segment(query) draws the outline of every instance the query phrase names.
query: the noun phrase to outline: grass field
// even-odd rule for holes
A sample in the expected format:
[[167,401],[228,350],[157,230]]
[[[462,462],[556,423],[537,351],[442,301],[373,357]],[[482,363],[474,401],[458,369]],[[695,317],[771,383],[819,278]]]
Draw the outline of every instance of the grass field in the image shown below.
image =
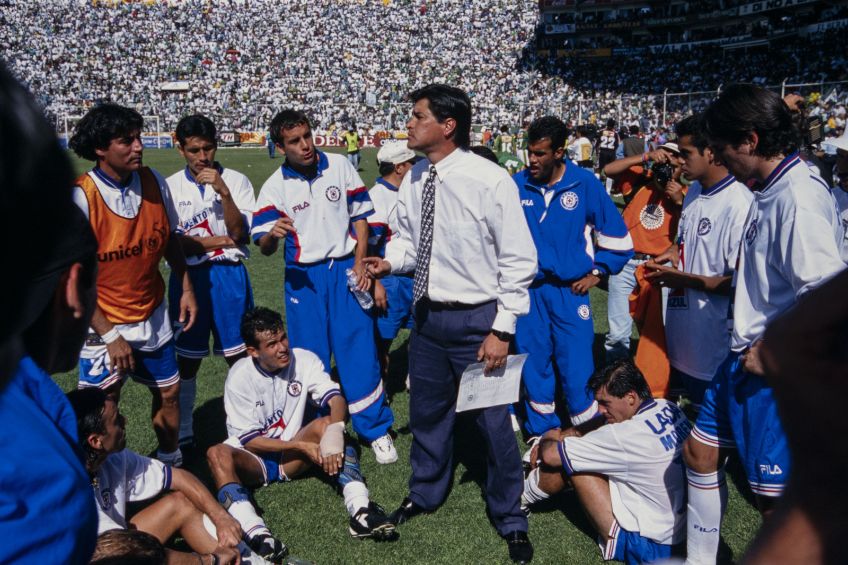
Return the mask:
[[[456,464],[453,488],[445,504],[435,514],[419,517],[400,528],[401,536],[398,542],[377,544],[370,541],[356,541],[347,534],[347,516],[341,499],[329,484],[315,477],[263,488],[255,493],[270,529],[289,545],[293,554],[323,564],[508,563],[506,547],[487,519],[481,487],[486,467],[471,425],[457,425]],[[593,534],[573,494],[552,499],[544,508],[535,509],[530,519],[530,535],[535,547],[535,563],[581,564],[602,562]],[[408,394],[395,387],[391,405],[395,415],[396,443],[400,458],[396,465],[377,465],[369,448],[362,447],[362,465],[373,499],[391,512],[406,494],[410,468],[408,462],[411,437],[408,427]],[[225,417],[221,395],[227,367],[221,358],[206,359],[200,369],[194,427],[201,455],[209,445],[225,440]],[[726,559],[738,559],[759,526],[759,515],[735,486],[744,484],[744,477],[737,471],[731,473],[729,507],[723,530]],[[130,382],[124,389],[120,407],[127,419],[128,447],[143,454],[150,454],[157,444],[149,421],[150,396],[145,387]],[[256,249],[247,263],[257,304],[282,311],[283,264],[280,254],[264,258]],[[281,162],[281,158],[270,160],[265,149],[223,149],[218,152],[218,161],[249,176],[257,192],[265,180]],[[145,162],[167,176],[185,166],[176,150],[145,150]],[[606,332],[606,292],[593,289],[592,299],[597,339]],[[400,382],[406,375],[405,343],[408,337],[404,332],[394,344],[392,382]],[[376,176],[375,150],[363,150],[362,178],[370,187]],[[202,457],[189,462],[187,467],[210,485],[208,470]],[[67,391],[76,385],[76,373],[58,376],[59,384]],[[91,164],[76,159],[77,171],[85,171]]]

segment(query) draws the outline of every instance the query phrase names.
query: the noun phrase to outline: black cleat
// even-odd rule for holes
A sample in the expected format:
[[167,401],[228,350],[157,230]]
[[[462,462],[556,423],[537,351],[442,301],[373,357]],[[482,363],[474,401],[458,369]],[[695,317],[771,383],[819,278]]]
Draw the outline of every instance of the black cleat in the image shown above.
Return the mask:
[[254,553],[266,560],[276,564],[280,564],[287,563],[285,559],[289,552],[288,547],[281,541],[268,534],[259,534],[247,539],[247,544]]
[[405,523],[417,515],[427,513],[428,511],[411,500],[410,498],[406,497],[398,508],[389,516],[389,520],[396,526]]
[[508,545],[509,557],[515,563],[524,564],[531,563],[533,556],[533,547],[528,537],[527,532],[523,531],[516,531],[502,536],[506,541]]
[[359,539],[372,538],[379,541],[388,541],[397,539],[398,535],[394,525],[386,515],[384,510],[378,505],[370,501],[368,508],[362,508],[349,520],[349,532],[351,536]]

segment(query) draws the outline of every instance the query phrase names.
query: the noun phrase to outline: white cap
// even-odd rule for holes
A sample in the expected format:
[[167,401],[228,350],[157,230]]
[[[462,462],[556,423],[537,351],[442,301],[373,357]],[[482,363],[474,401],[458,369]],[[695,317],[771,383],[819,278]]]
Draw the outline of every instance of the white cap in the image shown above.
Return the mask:
[[377,162],[384,163],[399,164],[416,159],[416,153],[407,147],[407,141],[386,141],[377,153]]
[[846,128],[842,135],[837,138],[829,138],[822,141],[823,145],[829,145],[844,151],[848,151],[848,128]]
[[663,144],[659,146],[659,149],[665,149],[679,155],[680,151],[677,143],[672,142],[668,142]]

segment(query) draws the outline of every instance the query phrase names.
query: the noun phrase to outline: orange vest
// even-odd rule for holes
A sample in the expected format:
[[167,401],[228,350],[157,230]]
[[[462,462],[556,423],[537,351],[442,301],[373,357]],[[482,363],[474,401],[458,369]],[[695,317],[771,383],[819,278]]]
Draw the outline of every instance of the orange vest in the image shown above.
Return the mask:
[[658,255],[665,251],[675,240],[681,208],[672,201],[659,190],[655,190],[646,185],[638,189],[632,199],[625,208],[622,214],[623,219],[633,241],[633,248],[635,252],[653,255]]
[[630,312],[637,326],[640,337],[634,362],[643,374],[654,398],[667,398],[670,374],[670,364],[668,360],[662,308],[662,292],[660,287],[652,284],[645,278],[645,265],[639,265],[635,271],[636,285],[629,298]]
[[75,183],[84,191],[88,202],[90,223],[98,242],[97,304],[108,320],[115,324],[137,323],[148,319],[164,298],[165,285],[159,270],[159,264],[163,256],[169,239],[170,227],[158,182],[148,167],[139,169],[142,191],[142,200],[136,217],[131,219],[123,218],[112,211],[101,196],[95,182],[87,173],[80,176]]

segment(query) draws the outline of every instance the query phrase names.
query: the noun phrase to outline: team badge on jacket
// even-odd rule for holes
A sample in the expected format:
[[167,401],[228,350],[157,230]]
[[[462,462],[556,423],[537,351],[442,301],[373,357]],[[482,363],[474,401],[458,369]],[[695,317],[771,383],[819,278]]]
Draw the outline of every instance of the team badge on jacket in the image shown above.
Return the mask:
[[758,220],[754,219],[748,228],[745,234],[745,237],[747,245],[751,245],[755,239],[758,233]]
[[573,210],[577,207],[579,200],[577,194],[571,191],[568,191],[563,194],[560,199],[560,203],[565,210]]
[[325,195],[328,200],[332,202],[335,202],[339,200],[341,196],[341,190],[335,186],[331,186],[326,189]]
[[579,317],[584,320],[588,320],[591,316],[589,305],[582,304],[578,307],[577,312]]
[[710,219],[705,217],[699,220],[698,229],[698,235],[703,236],[707,235],[711,230],[712,227]]
[[297,381],[291,381],[288,386],[288,394],[291,396],[296,397],[300,395],[302,391],[302,384]]

